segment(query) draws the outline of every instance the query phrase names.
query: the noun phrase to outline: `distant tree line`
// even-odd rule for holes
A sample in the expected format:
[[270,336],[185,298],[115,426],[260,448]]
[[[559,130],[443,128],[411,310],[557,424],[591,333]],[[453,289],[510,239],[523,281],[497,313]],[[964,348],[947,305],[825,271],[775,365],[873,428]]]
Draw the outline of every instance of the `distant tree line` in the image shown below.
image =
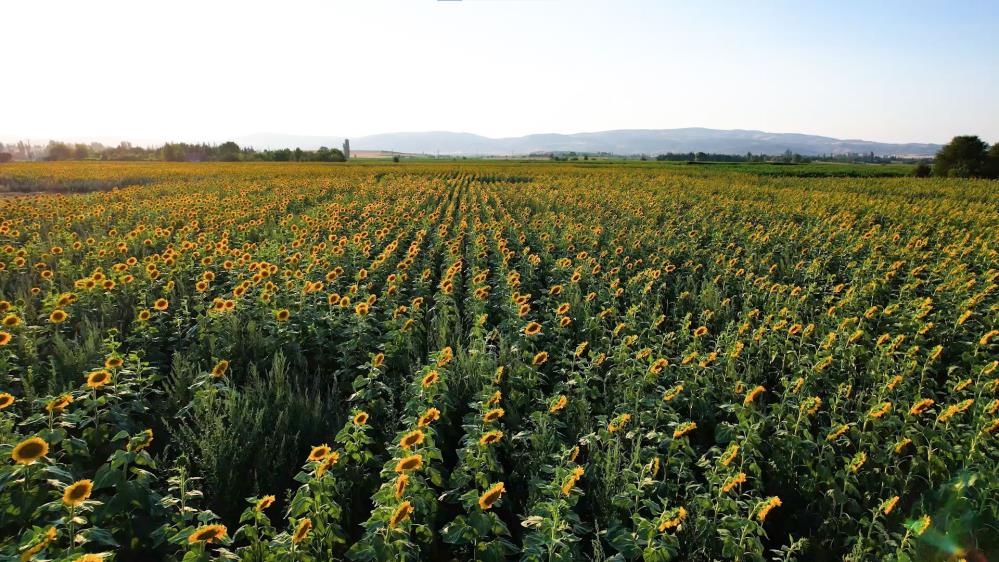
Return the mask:
[[316,150],[290,149],[264,150],[259,151],[249,147],[242,147],[231,141],[216,145],[210,144],[166,143],[160,147],[143,148],[124,141],[115,147],[108,147],[99,143],[83,144],[73,144],[51,141],[47,146],[41,147],[22,142],[7,146],[0,143],[0,163],[13,160],[39,160],[52,161],[75,160],[160,161],[184,162],[287,161],[342,162],[348,160],[341,149],[322,147]]

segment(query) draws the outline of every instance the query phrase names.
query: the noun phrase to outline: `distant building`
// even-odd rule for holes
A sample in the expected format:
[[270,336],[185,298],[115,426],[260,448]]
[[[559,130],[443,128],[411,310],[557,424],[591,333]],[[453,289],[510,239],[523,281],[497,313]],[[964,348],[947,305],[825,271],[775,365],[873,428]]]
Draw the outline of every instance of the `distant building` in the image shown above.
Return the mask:
[[345,139],[343,144],[343,148],[342,152],[343,152],[345,158],[349,160],[350,158],[350,150],[349,139]]

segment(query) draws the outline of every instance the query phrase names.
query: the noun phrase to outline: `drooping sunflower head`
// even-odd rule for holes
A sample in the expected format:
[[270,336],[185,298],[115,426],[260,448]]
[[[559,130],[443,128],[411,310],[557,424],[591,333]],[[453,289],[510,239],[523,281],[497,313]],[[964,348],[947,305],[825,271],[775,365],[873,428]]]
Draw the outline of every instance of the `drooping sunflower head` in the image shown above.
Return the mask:
[[403,458],[398,461],[395,468],[395,472],[403,472],[421,469],[423,461],[421,454],[415,454]]
[[218,362],[211,370],[211,375],[216,378],[220,378],[225,375],[229,368],[230,364],[228,360],[223,359]]
[[567,404],[568,398],[564,395],[559,395],[551,404],[549,408],[549,413],[555,413],[563,409]]
[[276,499],[274,495],[267,495],[258,500],[255,506],[255,511],[260,512],[268,508],[273,504]]
[[88,374],[86,383],[88,387],[95,389],[99,388],[109,383],[111,379],[111,374],[106,370],[99,370]]
[[212,524],[208,525],[204,525],[192,532],[188,539],[189,544],[200,543],[204,543],[209,544],[216,541],[220,541],[227,535],[227,529],[224,525],[218,524]]
[[489,432],[483,433],[479,440],[479,445],[490,445],[495,443],[499,441],[503,436],[503,431],[491,431]]
[[492,486],[479,497],[478,502],[480,509],[485,510],[492,508],[495,503],[499,500],[501,496],[505,491],[505,486],[503,482],[498,482]]
[[65,394],[51,401],[46,406],[46,410],[53,413],[61,413],[74,399],[71,394]]
[[80,480],[66,487],[63,494],[62,500],[65,505],[74,507],[82,504],[90,497],[93,487],[92,480]]
[[431,407],[419,417],[418,422],[418,427],[425,427],[434,421],[439,420],[440,416],[440,412],[437,408]]
[[307,538],[312,528],[312,523],[310,518],[303,518],[298,524],[292,537],[292,543],[298,544]]
[[506,412],[501,408],[495,408],[486,412],[483,416],[483,422],[490,423],[497,420],[503,416]]
[[41,438],[37,437],[32,437],[22,441],[12,449],[11,457],[17,464],[28,465],[47,455],[49,447],[47,442]]
[[390,518],[389,523],[390,528],[395,528],[400,523],[404,521],[410,517],[413,511],[411,502],[407,501],[403,501],[395,510]]
[[127,446],[127,450],[133,452],[138,452],[150,446],[153,440],[153,430],[150,428],[144,430],[135,436],[131,438]]
[[316,469],[316,476],[320,478],[333,466],[338,462],[340,456],[339,452],[332,452],[324,458]]

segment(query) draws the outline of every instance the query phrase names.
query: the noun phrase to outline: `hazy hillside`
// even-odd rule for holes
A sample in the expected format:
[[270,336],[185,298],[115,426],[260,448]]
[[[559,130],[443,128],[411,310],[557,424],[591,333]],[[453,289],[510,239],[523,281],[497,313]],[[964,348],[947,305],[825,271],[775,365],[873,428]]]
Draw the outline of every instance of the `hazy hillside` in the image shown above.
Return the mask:
[[[652,154],[670,152],[698,152],[735,154],[754,153],[779,154],[787,150],[804,155],[862,153],[873,152],[877,155],[932,156],[941,145],[916,143],[898,144],[790,133],[773,133],[749,130],[721,130],[701,128],[676,129],[637,129],[568,134],[536,134],[519,137],[491,138],[473,134],[441,131],[390,133],[351,138],[351,147],[360,150],[387,150],[409,153],[480,155],[504,155],[554,151],[605,152],[620,154]],[[239,144],[259,148],[299,147],[313,150],[321,146],[340,147],[344,137],[301,136],[281,134],[259,133],[236,139]]]

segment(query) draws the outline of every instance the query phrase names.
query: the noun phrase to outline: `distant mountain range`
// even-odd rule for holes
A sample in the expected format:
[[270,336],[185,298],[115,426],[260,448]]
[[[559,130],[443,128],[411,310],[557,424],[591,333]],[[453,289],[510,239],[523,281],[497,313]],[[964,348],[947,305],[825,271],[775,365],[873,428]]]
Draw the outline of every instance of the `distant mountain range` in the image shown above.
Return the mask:
[[[773,133],[751,130],[724,130],[701,128],[680,128],[676,129],[634,129],[568,134],[535,134],[518,137],[491,138],[473,134],[441,131],[387,133],[349,139],[353,150],[374,150],[413,153],[459,155],[523,155],[540,152],[611,153],[621,155],[699,152],[723,154],[781,154],[788,150],[803,155],[873,153],[878,156],[892,156],[924,157],[933,156],[942,145],[925,143],[885,143],[853,139],[843,139],[795,133]],[[266,133],[259,133],[235,139],[238,144],[259,149],[288,148],[316,149],[321,146],[340,147],[344,137],[307,136]]]

